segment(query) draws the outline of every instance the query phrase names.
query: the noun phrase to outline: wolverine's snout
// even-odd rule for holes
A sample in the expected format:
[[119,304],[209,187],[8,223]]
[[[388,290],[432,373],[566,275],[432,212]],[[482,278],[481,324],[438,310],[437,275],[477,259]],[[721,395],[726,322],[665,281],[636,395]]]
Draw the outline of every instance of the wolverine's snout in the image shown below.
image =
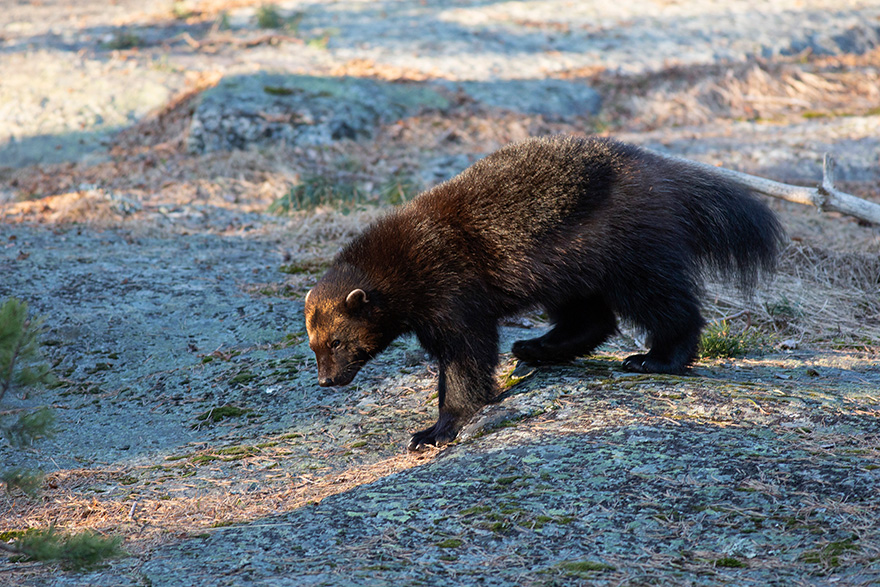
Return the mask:
[[359,369],[349,369],[348,371],[332,377],[322,376],[319,375],[318,379],[318,383],[321,387],[344,386],[352,382]]

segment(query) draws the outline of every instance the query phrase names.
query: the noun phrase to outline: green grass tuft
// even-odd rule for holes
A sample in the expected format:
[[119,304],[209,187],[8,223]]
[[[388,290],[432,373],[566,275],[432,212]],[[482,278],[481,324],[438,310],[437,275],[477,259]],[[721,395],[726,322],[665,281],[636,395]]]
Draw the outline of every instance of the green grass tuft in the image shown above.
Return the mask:
[[[350,178],[343,176],[352,174],[343,171],[340,177],[329,177],[324,174],[303,174],[298,184],[289,189],[284,195],[274,201],[268,208],[269,213],[284,215],[303,210],[313,210],[320,206],[331,206],[345,213],[349,212],[351,207],[369,204],[376,205],[401,205],[411,200],[418,192],[418,186],[409,174],[398,172],[379,185],[374,193],[369,194]],[[273,88],[271,92],[279,92],[285,90]]]
[[366,198],[362,192],[354,183],[346,182],[335,182],[322,175],[306,175],[301,178],[300,183],[288,190],[286,194],[279,198],[270,205],[268,211],[278,215],[288,214],[300,210],[312,210],[322,205],[339,206],[358,204],[365,202]]
[[710,325],[701,334],[699,357],[704,358],[730,358],[763,351],[766,342],[764,337],[756,331],[748,330],[738,333],[733,332],[726,320]]
[[288,17],[283,16],[281,12],[275,4],[264,4],[259,7],[256,12],[257,27],[264,29],[283,29],[291,32],[296,33],[304,16],[303,12],[297,12]]
[[282,16],[276,5],[272,4],[264,4],[257,9],[256,14],[257,25],[261,28],[266,29],[278,29],[283,28],[285,24],[285,20]]

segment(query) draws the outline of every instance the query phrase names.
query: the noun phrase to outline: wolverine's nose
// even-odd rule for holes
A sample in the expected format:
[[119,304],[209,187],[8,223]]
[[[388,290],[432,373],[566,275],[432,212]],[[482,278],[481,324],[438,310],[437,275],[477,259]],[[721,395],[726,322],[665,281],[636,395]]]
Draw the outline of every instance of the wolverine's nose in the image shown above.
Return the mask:
[[331,378],[327,377],[319,377],[318,382],[319,386],[326,387],[332,386],[333,385],[333,381]]

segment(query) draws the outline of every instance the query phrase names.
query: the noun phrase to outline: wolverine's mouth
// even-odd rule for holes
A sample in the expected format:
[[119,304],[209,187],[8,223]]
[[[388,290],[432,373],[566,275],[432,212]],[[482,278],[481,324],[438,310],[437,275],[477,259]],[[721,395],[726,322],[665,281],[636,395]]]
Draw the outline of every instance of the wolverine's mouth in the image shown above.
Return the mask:
[[319,378],[318,385],[324,387],[329,387],[344,386],[351,383],[361,368],[363,363],[353,363],[348,366],[345,371],[333,377]]

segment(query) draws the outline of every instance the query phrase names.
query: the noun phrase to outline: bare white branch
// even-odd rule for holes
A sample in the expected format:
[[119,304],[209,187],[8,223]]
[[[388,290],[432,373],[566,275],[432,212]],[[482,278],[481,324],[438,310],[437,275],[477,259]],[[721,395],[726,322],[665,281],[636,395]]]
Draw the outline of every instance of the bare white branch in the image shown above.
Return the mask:
[[880,204],[868,201],[838,190],[834,186],[835,163],[833,157],[826,153],[823,166],[823,180],[819,186],[812,188],[787,184],[687,159],[662,154],[662,156],[712,171],[744,186],[755,192],[797,203],[816,207],[821,211],[833,211],[845,214],[876,224],[880,224]]

